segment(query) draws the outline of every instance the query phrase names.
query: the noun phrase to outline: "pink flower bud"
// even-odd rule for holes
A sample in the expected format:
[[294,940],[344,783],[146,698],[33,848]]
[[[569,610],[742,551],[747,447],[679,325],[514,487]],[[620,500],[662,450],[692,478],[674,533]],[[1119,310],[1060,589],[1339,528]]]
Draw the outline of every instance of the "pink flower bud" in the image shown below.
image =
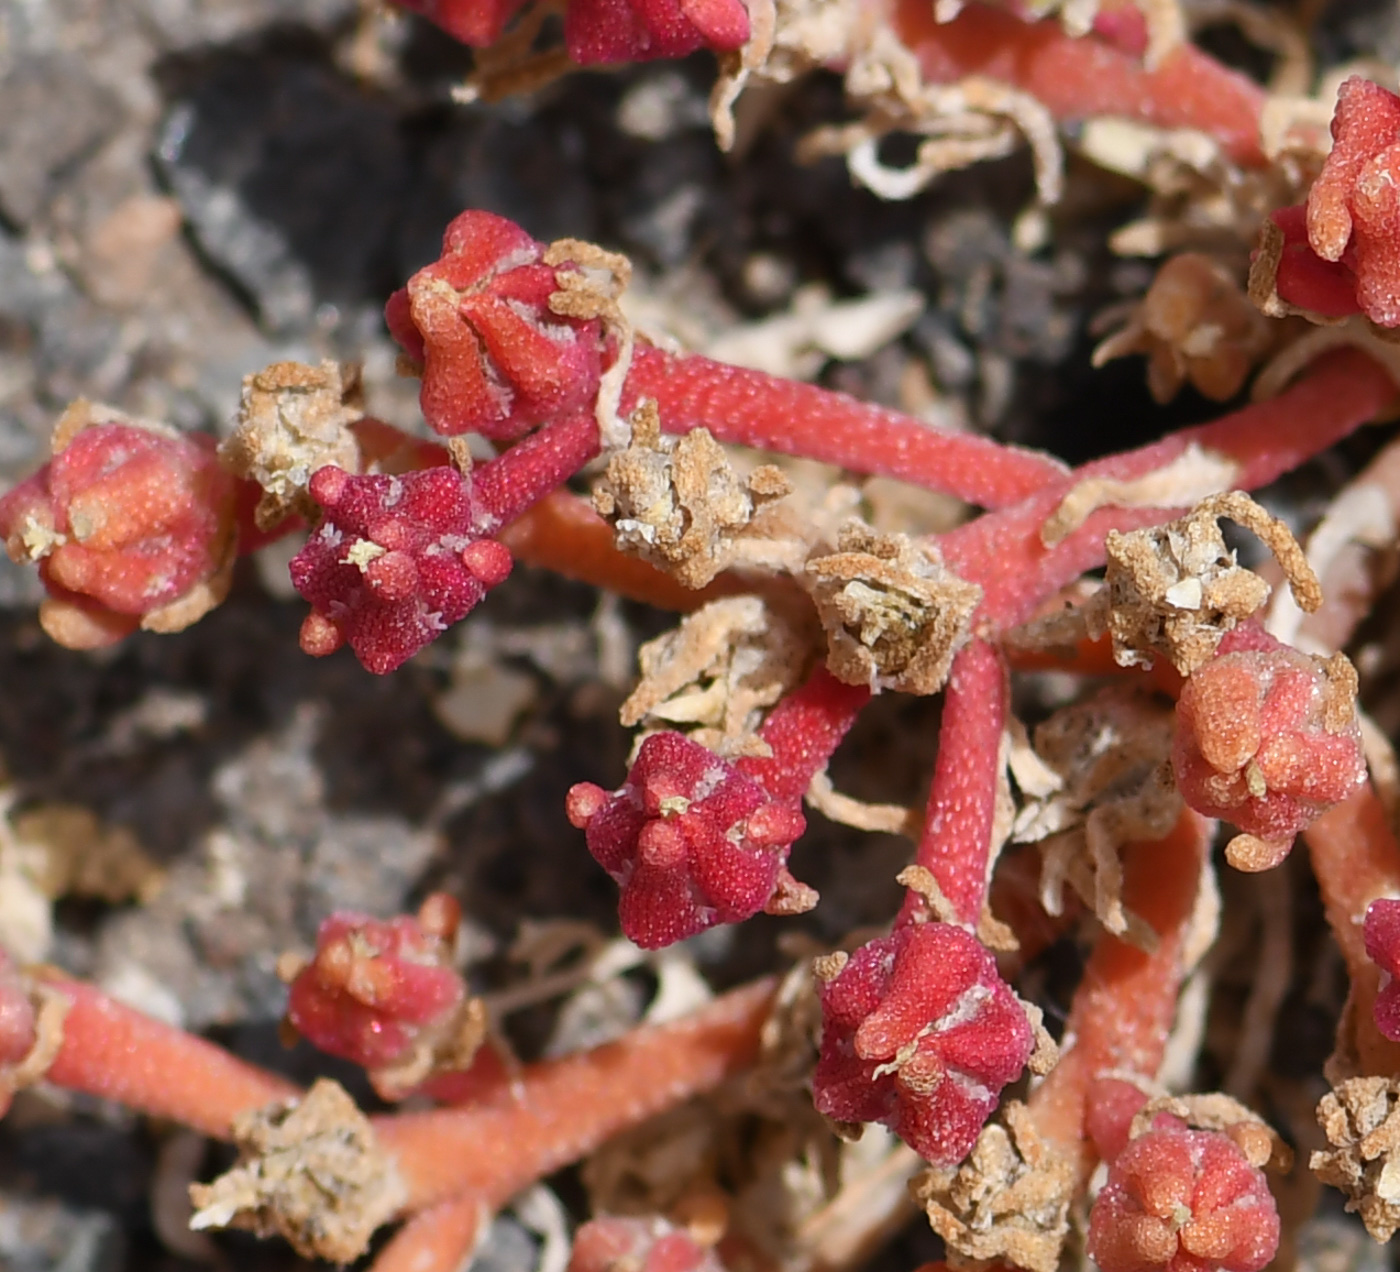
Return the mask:
[[565,41],[570,57],[579,64],[620,63],[662,58],[680,58],[706,47],[716,51],[735,51],[749,39],[750,27],[747,10],[741,0],[570,0],[565,17]]
[[685,1232],[660,1218],[636,1218],[603,1216],[583,1224],[577,1231],[567,1272],[724,1272],[712,1250],[701,1245]]
[[[158,630],[176,630],[194,621],[224,597],[235,548],[235,480],[218,465],[212,438],[123,421],[81,426],[46,466],[0,499],[0,533],[13,560],[35,562],[51,598],[40,615],[52,638],[70,647],[87,648],[109,644],[144,624]],[[91,415],[95,409],[83,402],[69,409]]]
[[796,806],[771,800],[762,785],[704,747],[676,733],[656,733],[644,740],[624,786],[609,794],[590,782],[573,786],[566,810],[573,825],[585,830],[589,851],[622,888],[619,914],[623,932],[642,948],[661,948],[719,924],[742,921],[764,909],[787,878],[785,865],[790,847],[806,826]]
[[458,40],[472,47],[484,47],[493,43],[501,34],[510,18],[523,4],[525,0],[397,0],[401,7],[417,12]]
[[1384,972],[1384,981],[1375,1001],[1374,1016],[1377,1027],[1384,1036],[1394,1041],[1400,1041],[1400,932],[1400,900],[1384,898],[1372,902],[1366,910],[1363,931],[1367,955]]
[[471,479],[446,466],[393,476],[353,476],[331,465],[316,471],[309,485],[310,494],[325,509],[325,518],[290,564],[292,583],[314,609],[301,628],[302,649],[319,657],[348,642],[365,668],[380,675],[391,671],[463,617],[509,574],[512,562],[508,549],[486,535],[499,524],[491,511],[480,506]]
[[421,407],[428,424],[443,436],[475,431],[496,439],[513,439],[537,425],[579,410],[597,395],[601,370],[601,331],[599,322],[562,316],[549,309],[549,297],[560,289],[557,275],[570,267],[543,264],[544,246],[511,221],[487,212],[465,211],[446,230],[441,258],[418,272],[390,298],[385,310],[389,329],[411,359],[422,365]]
[[1020,1003],[999,976],[993,956],[970,934],[949,924],[910,924],[857,949],[820,991],[823,1014],[821,1049],[812,1084],[817,1111],[840,1122],[878,1122],[887,1126],[928,1161],[938,1165],[954,1165],[970,1151],[1005,1086],[1021,1073],[1034,1048],[1034,1032]]
[[1173,762],[1177,783],[1188,805],[1204,815],[1224,819],[1271,849],[1255,868],[1276,864],[1288,850],[1295,834],[1365,781],[1365,766],[1354,705],[1355,680],[1349,664],[1324,662],[1282,646],[1221,654],[1192,673],[1179,697]]
[[1309,196],[1307,207],[1308,239],[1314,251],[1325,261],[1336,262],[1346,260],[1356,275],[1356,298],[1362,311],[1379,326],[1400,326],[1400,97],[1368,80],[1353,75],[1341,86],[1332,125],[1334,143]]
[[465,985],[452,964],[453,941],[459,914],[455,902],[440,894],[430,898],[417,917],[402,916],[387,921],[352,912],[335,913],[320,925],[314,959],[297,973],[290,986],[287,1015],[294,1028],[321,1050],[375,1070],[401,1060],[423,1030],[450,1017],[466,997]]
[[1145,1272],[1159,1267],[1169,1272],[1259,1272],[1276,1254],[1280,1232],[1278,1212],[1264,1176],[1225,1133],[1198,1131],[1160,1125],[1129,1142],[1109,1168],[1108,1180],[1092,1208],[1087,1251],[1103,1272]]

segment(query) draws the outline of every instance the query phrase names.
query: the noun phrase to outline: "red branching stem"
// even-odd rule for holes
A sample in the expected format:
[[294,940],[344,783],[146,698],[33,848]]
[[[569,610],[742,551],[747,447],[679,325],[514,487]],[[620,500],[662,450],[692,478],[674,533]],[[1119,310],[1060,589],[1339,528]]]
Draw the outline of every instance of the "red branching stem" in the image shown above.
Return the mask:
[[601,587],[624,597],[676,612],[688,612],[720,596],[747,589],[731,575],[721,575],[704,589],[691,590],[639,557],[617,550],[615,530],[593,510],[588,501],[562,489],[551,493],[503,529],[498,538],[521,564],[543,567],[564,577]]
[[[937,759],[916,863],[931,872],[960,922],[975,930],[983,910],[989,882],[989,848],[995,810],[1001,740],[1008,707],[1009,684],[1005,665],[998,651],[985,640],[975,639],[956,655],[945,691]],[[911,891],[906,898],[897,925],[928,915],[926,901]]]
[[[1350,797],[1327,812],[1302,832],[1322,895],[1329,926],[1346,962],[1351,986],[1350,1010],[1345,1013],[1343,1027],[1351,1031],[1350,1045],[1364,1074],[1400,1073],[1400,1044],[1381,1036],[1374,1018],[1374,1004],[1380,988],[1381,971],[1365,950],[1364,919],[1368,907],[1378,898],[1400,896],[1400,854],[1383,806],[1369,782]],[[1344,1054],[1348,1043],[1339,1038],[1338,1047]]]
[[803,685],[774,708],[758,732],[771,749],[769,757],[745,757],[736,761],[737,769],[760,782],[771,799],[786,803],[800,803],[814,776],[824,768],[870,698],[869,688],[842,683],[820,665]]
[[1267,95],[1259,85],[1188,44],[1179,45],[1153,70],[1093,35],[1071,38],[1056,19],[1027,23],[1002,8],[972,2],[951,22],[937,23],[931,6],[922,0],[894,0],[892,17],[903,42],[915,52],[925,77],[933,83],[949,83],[974,75],[1003,81],[1039,100],[1058,120],[1077,120],[1097,116],[1128,117],[1165,128],[1193,128],[1210,134],[1236,162],[1260,167],[1266,162],[1259,143],[1259,119]]
[[483,1222],[487,1215],[486,1209],[476,1196],[469,1195],[443,1201],[412,1216],[388,1242],[370,1267],[370,1272],[456,1272],[468,1266],[468,1260],[482,1234]]
[[62,1025],[62,1043],[45,1077],[55,1085],[109,1099],[154,1117],[175,1121],[214,1137],[227,1138],[233,1118],[243,1111],[297,1095],[292,1083],[237,1059],[216,1046],[119,1003],[92,986],[45,973],[44,983],[69,1001]]
[[501,1100],[470,1107],[393,1115],[374,1120],[379,1141],[393,1155],[408,1190],[407,1210],[414,1211],[469,1193],[494,1210],[530,1182],[581,1157],[619,1131],[710,1089],[752,1063],[775,986],[769,979],[729,993],[684,1020],[633,1031],[617,1041],[587,1052],[526,1066]]
[[1175,1014],[1181,980],[1183,939],[1197,898],[1201,872],[1212,837],[1212,823],[1186,809],[1170,834],[1161,841],[1131,845],[1125,856],[1124,904],[1150,925],[1158,935],[1157,948],[1150,954],[1105,932],[1100,935],[1073,1000],[1065,1037],[1075,1040],[1029,1101],[1038,1132],[1078,1160],[1082,1180],[1093,1166],[1085,1134],[1090,1089],[1101,1074],[1116,1071],[1154,1076],[1160,1064]]
[[591,411],[582,411],[525,437],[496,459],[473,470],[471,474],[476,495],[495,520],[495,527],[513,520],[576,473],[599,452],[599,442],[596,421]]
[[1175,433],[1156,443],[1087,464],[1055,486],[1047,487],[1016,507],[987,515],[938,538],[946,561],[960,575],[983,586],[985,594],[980,613],[984,621],[1001,628],[1025,620],[1042,603],[1085,571],[1103,564],[1103,541],[1109,529],[1130,529],[1161,522],[1163,510],[1103,508],[1089,516],[1083,525],[1052,547],[1042,543],[1039,530],[1070,490],[1088,478],[1132,479],[1157,469],[1179,457],[1192,444],[1234,460],[1239,466],[1234,485],[1245,490],[1264,485],[1335,443],[1384,409],[1396,396],[1395,384],[1377,363],[1356,351],[1343,351],[1319,360],[1302,379],[1275,398],[1243,408],[1210,423]]
[[847,395],[694,356],[678,357],[639,343],[626,383],[626,403],[645,397],[657,401],[664,431],[681,434],[703,425],[719,440],[834,463],[858,473],[893,477],[985,507],[996,508],[1012,505],[1066,473],[1062,464],[1045,454],[1005,446],[978,435],[944,430],[898,412],[861,402]]

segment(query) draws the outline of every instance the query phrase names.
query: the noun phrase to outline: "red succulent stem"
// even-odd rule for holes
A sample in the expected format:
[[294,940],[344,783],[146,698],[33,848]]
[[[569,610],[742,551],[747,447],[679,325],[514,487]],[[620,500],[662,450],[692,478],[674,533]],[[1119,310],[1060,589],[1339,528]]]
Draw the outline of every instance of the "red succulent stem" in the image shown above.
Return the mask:
[[1385,1074],[1400,1072],[1400,1044],[1382,1036],[1375,1022],[1374,1005],[1381,988],[1381,971],[1366,950],[1364,918],[1370,905],[1379,898],[1400,895],[1400,853],[1385,810],[1372,785],[1368,783],[1302,831],[1323,900],[1327,920],[1347,966],[1351,988],[1350,1010],[1345,1013],[1342,1027],[1351,1037],[1337,1039],[1339,1051],[1356,1055],[1360,1073]]
[[95,1095],[221,1138],[228,1138],[233,1118],[243,1111],[297,1095],[297,1088],[287,1080],[243,1062],[213,1044],[150,1017],[111,998],[92,986],[45,973],[39,979],[68,1002],[60,1047],[45,1076],[54,1085]]
[[726,995],[681,1021],[635,1030],[617,1041],[586,1052],[526,1066],[502,1098],[468,1107],[396,1114],[374,1119],[378,1140],[396,1159],[398,1171],[408,1189],[407,1209],[413,1211],[470,1194],[492,1211],[530,1182],[585,1155],[616,1133],[716,1085],[752,1063],[773,996],[774,982],[766,979]]
[[933,7],[923,0],[892,0],[892,16],[897,33],[914,53],[928,82],[949,83],[974,75],[1003,81],[1039,100],[1057,120],[1068,121],[1100,116],[1127,117],[1164,128],[1192,128],[1213,136],[1232,159],[1252,167],[1265,163],[1259,140],[1259,119],[1268,94],[1256,82],[1226,67],[1187,42],[1174,48],[1154,70],[1093,34],[1072,38],[1055,19],[1029,23],[1000,7],[970,2],[952,22],[936,22]]
[[410,1217],[386,1244],[370,1266],[369,1272],[457,1272],[468,1265],[468,1260],[480,1237],[488,1212],[478,1197],[468,1195],[443,1201]]
[[[989,884],[989,850],[995,810],[1001,740],[1009,703],[1009,680],[1000,652],[984,640],[976,638],[955,657],[945,691],[937,758],[916,863],[931,872],[959,922],[975,931],[982,914]],[[926,899],[911,891],[906,897],[895,926],[927,916]]]
[[664,431],[681,434],[703,425],[719,440],[836,464],[858,473],[893,477],[985,507],[998,508],[1014,504],[1050,482],[1065,478],[1064,465],[1046,455],[999,444],[985,437],[943,429],[898,412],[859,401],[844,394],[695,356],[678,357],[639,342],[626,382],[625,404],[644,397],[656,400]]
[[1213,823],[1186,809],[1164,840],[1132,844],[1125,852],[1124,903],[1152,927],[1159,940],[1150,953],[1105,932],[1101,933],[1075,994],[1064,1036],[1074,1041],[1065,1048],[1056,1067],[1030,1096],[1029,1105],[1037,1131],[1076,1164],[1081,1187],[1094,1164],[1087,1128],[1097,1094],[1112,1095],[1111,1084],[1098,1081],[1104,1074],[1125,1073],[1154,1077],[1161,1063],[1177,1008],[1177,997],[1184,974],[1183,949],[1213,831]]
[[871,696],[868,687],[848,685],[838,680],[820,665],[803,685],[774,708],[758,732],[772,750],[768,757],[745,757],[736,761],[736,769],[760,782],[771,799],[783,803],[799,804],[817,773],[825,766]]
[[1191,444],[1237,462],[1234,486],[1245,490],[1264,485],[1335,443],[1386,408],[1397,396],[1394,381],[1375,361],[1356,351],[1343,351],[1318,360],[1303,378],[1273,399],[1246,407],[1210,423],[1175,433],[1153,444],[1087,464],[1013,508],[989,514],[937,538],[949,567],[984,588],[981,619],[995,627],[1011,626],[1028,618],[1038,606],[1087,570],[1103,565],[1106,531],[1132,529],[1161,522],[1162,509],[1105,508],[1090,515],[1081,526],[1052,547],[1041,541],[1040,529],[1072,488],[1089,478],[1132,479],[1162,467],[1181,456]]
[[473,490],[483,507],[494,519],[496,528],[519,517],[532,506],[572,477],[599,452],[598,428],[592,410],[584,410],[530,434],[495,459],[472,470]]

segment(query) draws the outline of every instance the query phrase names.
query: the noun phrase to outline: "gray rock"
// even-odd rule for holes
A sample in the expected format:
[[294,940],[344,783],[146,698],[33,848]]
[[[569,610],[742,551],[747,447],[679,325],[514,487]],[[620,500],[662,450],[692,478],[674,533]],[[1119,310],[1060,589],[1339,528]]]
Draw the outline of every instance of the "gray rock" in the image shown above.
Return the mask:
[[0,118],[6,122],[0,130],[0,210],[13,224],[26,225],[46,206],[57,178],[104,139],[120,121],[116,98],[95,82],[78,58],[57,55],[23,59],[0,80]]

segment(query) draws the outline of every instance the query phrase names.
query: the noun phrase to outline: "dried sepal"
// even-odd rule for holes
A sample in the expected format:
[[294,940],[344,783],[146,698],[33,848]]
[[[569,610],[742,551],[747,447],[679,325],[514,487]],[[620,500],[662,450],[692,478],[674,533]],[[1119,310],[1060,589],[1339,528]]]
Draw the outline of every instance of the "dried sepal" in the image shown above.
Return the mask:
[[619,712],[622,725],[683,728],[693,740],[728,757],[767,750],[755,737],[764,710],[776,704],[797,683],[810,660],[813,641],[800,619],[785,608],[755,595],[714,600],[683,619],[678,628],[642,645],[638,654],[641,679]]
[[901,534],[881,534],[854,518],[840,527],[834,552],[813,556],[805,566],[809,587],[828,637],[828,668],[843,683],[916,694],[935,694],[946,681],[953,656],[970,639],[971,619],[982,597],[981,588],[960,578],[945,567],[936,549]]
[[1186,382],[1214,401],[1226,401],[1238,392],[1258,357],[1266,350],[1271,340],[1267,323],[1223,264],[1199,252],[1183,252],[1163,263],[1141,302],[1133,310],[1126,325],[1095,348],[1092,361],[1096,367],[1118,357],[1141,352],[1148,357],[1148,386],[1158,403],[1169,402]]
[[689,588],[703,588],[721,571],[742,560],[744,538],[761,535],[761,527],[751,527],[762,507],[789,494],[790,485],[779,469],[765,464],[743,480],[734,470],[724,450],[703,427],[679,437],[662,436],[655,403],[647,401],[633,413],[630,445],[612,456],[594,494],[594,506],[614,527],[619,548],[648,560]]
[[195,1211],[189,1225],[196,1231],[232,1227],[250,1230],[261,1236],[281,1235],[305,1258],[347,1263],[366,1252],[371,1235],[402,1207],[408,1192],[389,1158],[377,1144],[371,1124],[340,1085],[322,1078],[301,1098],[245,1113],[234,1120],[232,1136],[240,1151],[240,1163],[208,1185],[192,1184],[190,1194]]
[[1123,905],[1120,851],[1127,843],[1155,840],[1170,832],[1182,807],[1169,767],[1174,725],[1170,710],[1132,688],[1111,686],[1052,715],[1034,730],[1034,754],[1058,780],[1043,796],[1024,799],[1011,834],[1017,842],[1042,842],[1041,901],[1049,914],[1062,914],[1064,886],[1069,884],[1110,931],[1148,949],[1155,947],[1156,933]]
[[253,513],[258,529],[269,530],[292,513],[313,519],[317,506],[306,491],[313,472],[329,464],[354,473],[360,468],[360,444],[349,426],[363,415],[359,366],[324,360],[317,367],[292,361],[275,363],[244,378],[235,430],[219,447],[219,459],[235,476],[256,482],[264,492]]
[[1210,496],[1187,516],[1160,526],[1127,533],[1110,532],[1107,538],[1106,609],[1091,617],[1091,632],[1097,635],[1106,629],[1112,639],[1115,659],[1121,666],[1150,666],[1156,656],[1165,656],[1183,676],[1213,657],[1223,635],[1261,608],[1271,592],[1263,578],[1239,565],[1234,554],[1226,545],[1217,520],[1226,516],[1256,533],[1275,554],[1301,607],[1311,613],[1321,604],[1321,586],[1287,525],[1270,516],[1243,491]]
[[1068,1212],[1075,1185],[1074,1167],[1064,1154],[1041,1139],[1025,1106],[1015,1100],[1007,1105],[1001,1120],[984,1127],[968,1159],[954,1168],[930,1168],[914,1180],[910,1192],[927,1213],[931,1227],[962,1259],[1000,1261],[1034,1272],[1056,1272],[1068,1228]]
[[58,990],[24,975],[4,948],[0,946],[0,1117],[4,1116],[15,1092],[42,1081],[59,1053],[63,1042],[63,1023],[70,1006],[69,999]]
[[1400,1226],[1400,1158],[1395,1155],[1400,1143],[1400,1078],[1360,1077],[1343,1082],[1321,1100],[1317,1110],[1318,1122],[1331,1147],[1312,1153],[1308,1167],[1323,1183],[1338,1188],[1346,1195],[1348,1212],[1359,1213],[1370,1235],[1378,1241],[1387,1242]]

